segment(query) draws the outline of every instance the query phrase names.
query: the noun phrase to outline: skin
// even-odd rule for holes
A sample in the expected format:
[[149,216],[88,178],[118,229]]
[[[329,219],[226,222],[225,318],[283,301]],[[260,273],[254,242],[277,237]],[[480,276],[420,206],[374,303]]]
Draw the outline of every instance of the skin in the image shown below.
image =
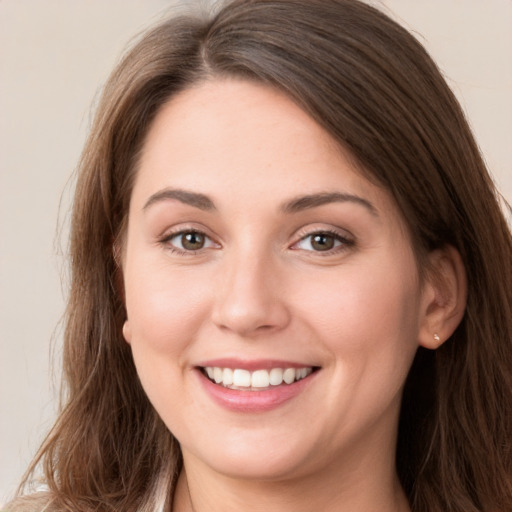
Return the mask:
[[[124,329],[143,387],[160,416],[181,444],[185,468],[179,479],[173,511],[205,510],[325,511],[410,510],[396,476],[394,454],[402,387],[418,345],[435,348],[457,324],[457,291],[462,281],[456,257],[450,252],[433,254],[430,261],[441,269],[440,287],[429,281],[421,283],[410,239],[399,211],[389,194],[360,175],[348,157],[322,128],[287,97],[263,85],[235,80],[211,80],[178,94],[161,109],[148,133],[131,199],[128,227],[123,249],[123,276],[128,317]],[[203,361],[225,357],[291,361],[319,368],[299,394],[271,411],[246,413],[227,410],[213,401],[201,384],[197,366]],[[325,204],[291,208],[289,203],[302,196],[325,193],[343,194]],[[181,232],[200,231],[206,235],[204,247],[194,252],[183,248]],[[311,244],[311,234],[325,232],[334,248],[324,252]],[[188,196],[167,191],[174,190],[206,195],[215,207]]]

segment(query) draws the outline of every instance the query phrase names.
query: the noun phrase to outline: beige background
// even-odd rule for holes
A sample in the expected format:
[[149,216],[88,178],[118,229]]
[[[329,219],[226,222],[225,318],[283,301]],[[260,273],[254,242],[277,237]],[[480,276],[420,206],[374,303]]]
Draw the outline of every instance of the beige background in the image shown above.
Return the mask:
[[[101,86],[125,44],[135,34],[161,17],[171,2],[159,0],[0,0],[0,504],[12,492],[31,456],[52,422],[56,403],[61,330],[58,324],[64,305],[66,280],[62,278],[66,248],[66,224],[72,183],[68,181],[79,155],[90,120],[90,110]],[[512,199],[512,0],[385,0],[377,3],[415,33],[431,52],[463,104],[492,173],[507,199]],[[52,358],[56,363],[53,378],[50,369]],[[52,355],[50,348],[53,337],[55,349]],[[57,225],[62,229],[59,241]]]

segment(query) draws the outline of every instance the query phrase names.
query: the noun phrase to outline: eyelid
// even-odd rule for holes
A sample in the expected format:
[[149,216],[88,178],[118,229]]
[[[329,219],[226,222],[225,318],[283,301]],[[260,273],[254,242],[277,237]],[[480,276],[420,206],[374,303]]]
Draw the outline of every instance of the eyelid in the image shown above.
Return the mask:
[[[170,251],[179,254],[188,256],[196,254],[202,251],[214,248],[220,248],[221,246],[214,238],[214,237],[209,234],[207,229],[191,225],[180,225],[167,230],[157,238],[157,243],[163,246]],[[188,250],[177,247],[169,242],[174,238],[187,233],[196,233],[203,236],[210,242],[209,245],[196,250]]]
[[[296,233],[296,241],[289,247],[293,250],[301,250],[306,252],[313,253],[323,256],[327,256],[342,252],[355,245],[355,237],[345,230],[338,229],[331,227],[323,227],[320,226],[316,227],[303,228]],[[298,247],[299,243],[310,237],[321,234],[331,236],[341,243],[328,250],[322,251],[318,251],[300,248]]]
[[[294,237],[296,241],[291,244],[290,249],[313,253],[323,256],[327,256],[342,252],[355,245],[355,237],[346,230],[329,226],[308,226],[299,229]],[[191,224],[187,225],[181,224],[165,231],[164,233],[157,238],[157,243],[164,246],[172,252],[185,255],[193,255],[208,249],[217,248],[219,249],[223,247],[209,232],[207,228]],[[197,250],[189,249],[182,249],[170,243],[171,239],[187,233],[197,233],[203,236],[209,241],[208,245]],[[322,251],[311,249],[304,249],[297,246],[307,238],[320,234],[331,236],[338,242],[333,248]]]

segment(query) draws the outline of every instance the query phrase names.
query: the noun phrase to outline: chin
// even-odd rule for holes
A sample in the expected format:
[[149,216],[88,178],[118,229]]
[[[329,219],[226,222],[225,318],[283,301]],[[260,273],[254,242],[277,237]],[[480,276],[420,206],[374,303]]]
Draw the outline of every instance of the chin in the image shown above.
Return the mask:
[[210,438],[208,445],[202,448],[198,447],[192,452],[182,447],[183,455],[186,463],[189,456],[199,460],[216,472],[230,478],[250,480],[280,481],[301,476],[308,472],[308,462],[311,458],[305,443],[300,444],[290,436],[274,436],[249,434],[245,432],[238,435],[227,435],[217,442]]

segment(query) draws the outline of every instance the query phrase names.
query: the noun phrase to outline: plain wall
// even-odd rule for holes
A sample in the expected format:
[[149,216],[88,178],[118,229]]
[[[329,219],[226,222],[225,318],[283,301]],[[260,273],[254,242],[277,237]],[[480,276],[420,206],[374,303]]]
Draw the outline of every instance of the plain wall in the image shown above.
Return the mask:
[[[160,0],[1,0],[0,5],[0,504],[12,493],[31,457],[53,421],[58,397],[59,363],[62,330],[58,324],[63,311],[67,286],[64,274],[68,215],[72,184],[69,179],[78,159],[90,121],[90,111],[98,92],[125,45],[135,34],[160,18],[172,2]],[[464,107],[490,169],[506,198],[512,201],[512,0],[387,0],[376,3],[414,32],[435,58]],[[55,363],[53,377],[50,368],[52,359]],[[49,349],[53,338],[53,355]],[[60,241],[56,231],[61,228]]]

